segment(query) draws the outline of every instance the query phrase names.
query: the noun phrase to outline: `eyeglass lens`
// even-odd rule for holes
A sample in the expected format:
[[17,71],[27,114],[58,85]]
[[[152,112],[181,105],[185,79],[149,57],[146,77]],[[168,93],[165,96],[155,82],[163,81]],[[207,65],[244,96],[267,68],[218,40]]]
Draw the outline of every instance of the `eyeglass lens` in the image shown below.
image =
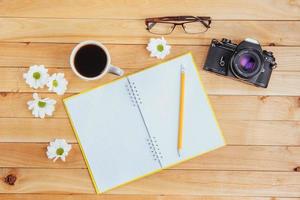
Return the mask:
[[156,34],[168,34],[172,32],[174,28],[175,25],[174,24],[166,23],[156,23],[151,27],[153,28],[149,29],[150,32]]
[[[173,30],[176,25],[171,23],[163,23],[157,22],[159,23],[150,23],[148,24],[149,30],[151,33],[158,34],[170,34]],[[206,31],[207,31],[207,27],[204,26],[201,22],[197,21],[196,22],[192,22],[184,23],[182,26],[182,27],[186,33],[192,33],[190,34],[198,33],[202,33]]]

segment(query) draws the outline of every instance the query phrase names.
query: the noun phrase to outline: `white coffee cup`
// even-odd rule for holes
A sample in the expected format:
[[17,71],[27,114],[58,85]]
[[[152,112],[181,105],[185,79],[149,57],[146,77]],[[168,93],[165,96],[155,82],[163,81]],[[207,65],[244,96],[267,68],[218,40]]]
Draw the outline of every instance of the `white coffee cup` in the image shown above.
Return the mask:
[[[124,73],[125,72],[121,69],[115,66],[111,65],[111,58],[109,53],[107,49],[104,45],[97,41],[87,40],[89,41],[85,41],[81,42],[74,47],[70,56],[70,65],[74,73],[79,77],[84,80],[88,80],[86,81],[92,80],[96,80],[102,78],[105,74],[110,73],[120,76],[122,76]],[[102,49],[105,52],[106,56],[106,63],[104,68],[100,74],[96,76],[90,77],[85,76],[78,72],[78,71],[75,66],[75,58],[78,52],[82,47],[83,47],[88,45],[95,45]]]

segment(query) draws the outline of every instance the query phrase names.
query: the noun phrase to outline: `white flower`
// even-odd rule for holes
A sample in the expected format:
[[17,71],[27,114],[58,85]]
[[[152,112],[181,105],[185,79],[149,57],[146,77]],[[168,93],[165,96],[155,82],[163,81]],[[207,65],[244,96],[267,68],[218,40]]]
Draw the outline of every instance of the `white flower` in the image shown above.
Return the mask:
[[31,100],[27,102],[29,111],[30,110],[32,110],[32,114],[36,117],[44,118],[46,116],[44,115],[52,116],[53,111],[55,110],[55,106],[56,102],[55,100],[49,98],[41,99],[36,92],[35,94],[34,92],[33,96],[33,100]]
[[47,148],[47,152],[46,153],[48,157],[48,159],[54,159],[53,162],[54,162],[59,158],[61,158],[62,161],[65,161],[65,159],[71,149],[71,145],[67,143],[64,139],[55,139],[55,141],[50,143]]
[[151,38],[149,44],[148,42],[147,50],[151,52],[150,56],[152,57],[156,57],[157,58],[162,59],[170,53],[171,46],[167,44],[167,41],[162,37],[157,39]]
[[54,73],[48,80],[47,87],[48,85],[49,91],[55,92],[59,95],[63,95],[67,89],[67,86],[68,82],[64,77],[64,73]]
[[41,88],[43,88],[46,83],[47,83],[49,75],[48,74],[48,70],[43,66],[45,65],[34,65],[30,67],[26,74],[25,72],[23,75],[24,80],[25,79],[27,84],[32,88],[36,89]]

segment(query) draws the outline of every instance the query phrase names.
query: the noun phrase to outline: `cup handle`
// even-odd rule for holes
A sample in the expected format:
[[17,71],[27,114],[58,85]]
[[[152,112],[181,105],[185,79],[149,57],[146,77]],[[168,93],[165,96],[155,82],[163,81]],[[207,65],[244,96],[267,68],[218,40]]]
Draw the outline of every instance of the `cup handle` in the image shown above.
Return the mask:
[[118,67],[111,65],[110,64],[108,72],[114,74],[118,76],[123,76],[124,72],[123,70]]

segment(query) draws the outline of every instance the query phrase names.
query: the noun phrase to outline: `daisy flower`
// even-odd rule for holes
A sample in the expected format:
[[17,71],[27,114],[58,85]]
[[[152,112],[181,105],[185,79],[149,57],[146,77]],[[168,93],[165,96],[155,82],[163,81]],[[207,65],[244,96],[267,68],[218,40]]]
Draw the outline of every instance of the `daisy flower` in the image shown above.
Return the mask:
[[56,101],[54,100],[49,98],[41,99],[36,92],[35,94],[34,92],[33,96],[33,100],[31,100],[27,102],[29,111],[30,110],[32,110],[32,114],[36,117],[44,118],[46,116],[44,115],[52,116],[54,109],[55,111],[55,107]]
[[49,91],[51,91],[57,93],[59,95],[63,95],[67,89],[67,86],[68,82],[64,77],[64,73],[54,73],[48,80],[47,87],[48,85]]
[[150,56],[152,57],[156,57],[157,58],[162,59],[170,53],[171,46],[167,44],[167,41],[162,37],[160,38],[156,38],[158,39],[151,38],[148,44],[147,49],[147,50],[151,52]]
[[46,83],[47,83],[49,75],[48,74],[48,69],[45,68],[44,65],[34,65],[30,67],[26,74],[25,72],[23,75],[24,80],[25,79],[27,84],[32,88],[36,89],[40,88],[43,88]]
[[46,152],[48,159],[53,159],[53,163],[54,162],[59,158],[63,161],[67,160],[65,159],[71,149],[71,145],[67,143],[64,139],[55,139],[54,142],[50,142],[50,143],[47,148],[47,152]]

